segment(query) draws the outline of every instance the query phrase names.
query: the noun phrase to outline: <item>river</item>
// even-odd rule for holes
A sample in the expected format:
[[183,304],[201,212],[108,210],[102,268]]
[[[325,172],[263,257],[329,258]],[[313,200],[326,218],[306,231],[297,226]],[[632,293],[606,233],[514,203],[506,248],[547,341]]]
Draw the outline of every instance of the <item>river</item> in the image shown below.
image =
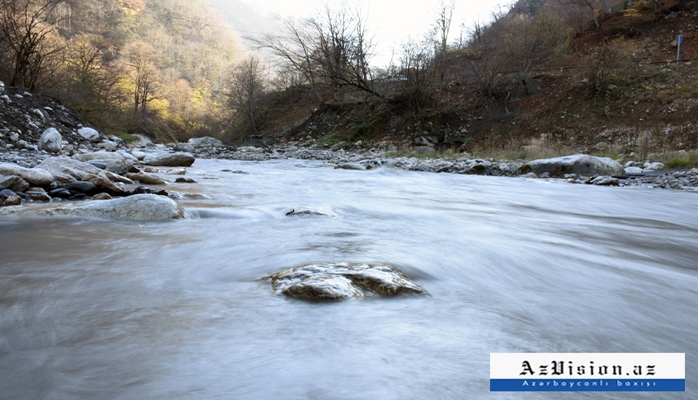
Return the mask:
[[[166,189],[184,194],[183,205],[192,218],[164,223],[0,217],[0,399],[371,399],[570,398],[570,394],[489,393],[489,354],[495,352],[635,352],[686,353],[686,393],[577,393],[573,398],[698,398],[698,194],[677,191],[574,185],[556,181],[407,172],[383,167],[369,171],[333,170],[316,161],[276,161],[260,163],[198,159],[187,175],[199,183],[169,185]],[[282,269],[313,262],[381,262],[396,265],[430,294],[321,304],[285,298],[257,279]],[[327,214],[316,216],[285,216],[289,210],[310,209]]]

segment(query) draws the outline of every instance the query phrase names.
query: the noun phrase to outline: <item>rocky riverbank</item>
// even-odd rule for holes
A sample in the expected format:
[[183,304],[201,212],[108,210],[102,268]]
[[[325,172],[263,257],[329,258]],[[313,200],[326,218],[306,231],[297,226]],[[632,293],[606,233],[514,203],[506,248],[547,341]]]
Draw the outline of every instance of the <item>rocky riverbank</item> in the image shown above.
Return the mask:
[[[37,144],[28,143],[18,149],[12,145],[0,150],[0,207],[17,206],[27,202],[63,202],[73,200],[107,200],[145,194],[158,195],[177,199],[177,193],[170,193],[165,189],[168,181],[162,176],[186,175],[186,167],[191,166],[197,158],[210,158],[259,161],[286,159],[322,160],[328,168],[356,170],[369,170],[381,167],[423,172],[464,174],[549,179],[563,179],[570,183],[610,186],[660,188],[679,190],[698,190],[698,169],[678,171],[661,171],[662,165],[655,163],[628,162],[624,167],[612,159],[578,155],[526,162],[506,162],[463,157],[454,160],[407,157],[391,157],[385,152],[377,148],[362,151],[324,150],[294,146],[280,146],[272,148],[230,147],[213,138],[198,138],[182,144],[156,145],[145,139],[131,145],[98,134],[88,143],[63,144],[62,134],[50,127],[40,136]],[[127,204],[170,207],[167,212],[153,211],[157,219],[179,218],[184,214],[168,203],[140,201]],[[75,207],[62,206],[61,211],[45,212],[46,215],[98,215]],[[146,219],[140,211],[118,213],[103,211],[106,217],[132,219],[132,215],[139,215],[138,219]],[[59,144],[50,151],[46,149],[46,135]],[[191,179],[180,176],[173,183],[193,183]],[[3,214],[17,211],[4,210]]]
[[[196,155],[206,158],[215,158],[239,160],[262,161],[281,159],[301,159],[326,161],[327,166],[339,169],[368,170],[380,167],[385,167],[424,172],[551,179],[563,179],[570,183],[610,186],[655,188],[681,190],[698,190],[698,169],[684,170],[663,170],[664,165],[658,162],[640,161],[630,161],[622,165],[610,159],[583,155],[577,155],[546,160],[537,160],[529,162],[517,161],[488,160],[463,156],[457,159],[404,157],[392,157],[389,152],[376,148],[362,151],[322,150],[291,145],[275,147],[271,149],[244,147],[233,149],[210,148]],[[574,164],[589,165],[589,167],[574,168]]]
[[[93,128],[73,111],[54,100],[34,95],[19,88],[5,86],[0,82],[0,204],[2,214],[18,212],[15,207],[28,202],[60,203],[81,200],[109,200],[137,195],[157,195],[177,200],[178,194],[167,190],[169,183],[193,183],[186,175],[186,169],[198,158],[261,161],[285,159],[322,160],[328,168],[359,170],[369,170],[381,167],[435,173],[448,173],[550,179],[563,179],[571,183],[690,190],[698,189],[698,170],[662,171],[663,165],[642,160],[631,161],[622,166],[612,159],[578,155],[530,162],[485,160],[466,156],[436,159],[391,156],[391,152],[397,149],[392,142],[380,142],[371,146],[358,142],[353,144],[341,143],[324,150],[316,144],[292,143],[270,147],[232,147],[210,137],[190,139],[187,143],[160,145],[140,136],[137,142],[127,143],[114,135],[105,135]],[[171,203],[155,200],[118,203],[130,207],[147,205],[169,208],[164,212],[153,212],[157,216],[169,215],[177,217],[183,216]],[[64,205],[52,215],[79,214],[79,209]],[[432,148],[427,140],[414,150],[416,155]],[[110,217],[141,215],[137,213],[120,214],[103,211]]]

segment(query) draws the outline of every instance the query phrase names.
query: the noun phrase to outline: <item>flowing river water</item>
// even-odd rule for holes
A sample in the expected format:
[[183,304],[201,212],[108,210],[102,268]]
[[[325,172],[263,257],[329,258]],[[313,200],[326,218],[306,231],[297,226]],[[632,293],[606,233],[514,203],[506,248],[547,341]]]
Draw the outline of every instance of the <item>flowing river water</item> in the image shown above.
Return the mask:
[[[260,163],[198,159],[187,175],[199,183],[169,185],[167,189],[187,195],[181,202],[192,218],[169,222],[90,221],[55,218],[0,217],[0,399],[321,399],[620,398],[698,398],[698,374],[698,194],[674,191],[573,185],[555,181],[408,172],[385,168],[367,171],[334,170],[314,161],[280,161]],[[686,393],[489,393],[489,354],[495,352],[644,352],[686,353]],[[382,262],[397,266],[431,294],[314,304],[276,294],[257,279],[282,269],[313,262]],[[327,215],[285,216],[291,209],[311,209]]]

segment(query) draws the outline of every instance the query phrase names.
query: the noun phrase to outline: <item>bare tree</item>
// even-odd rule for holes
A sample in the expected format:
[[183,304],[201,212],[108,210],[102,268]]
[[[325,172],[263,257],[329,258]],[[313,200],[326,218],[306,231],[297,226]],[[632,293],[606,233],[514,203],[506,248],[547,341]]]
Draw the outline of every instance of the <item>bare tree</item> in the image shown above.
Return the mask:
[[234,110],[242,115],[249,125],[252,132],[256,134],[259,132],[255,119],[261,97],[264,93],[266,88],[266,72],[264,68],[256,57],[249,57],[234,67],[230,75],[229,90],[229,104]]
[[67,98],[74,106],[78,106],[85,111],[89,111],[97,107],[106,105],[110,102],[114,87],[119,81],[119,72],[110,57],[109,47],[103,37],[89,34],[81,34],[72,37],[68,43],[65,58],[65,69],[68,77]]
[[410,107],[415,111],[419,111],[428,106],[431,102],[432,86],[434,82],[436,73],[435,60],[430,40],[426,39],[420,42],[411,39],[402,46],[402,53],[400,57],[400,74],[397,75],[400,86],[400,97],[405,100]]
[[437,30],[440,41],[440,53],[445,54],[447,50],[447,45],[453,14],[455,7],[455,0],[439,0],[436,12],[435,21],[436,30]]
[[341,101],[344,87],[351,87],[381,98],[386,97],[375,90],[369,66],[369,61],[375,46],[366,24],[366,17],[360,9],[350,10],[344,2],[341,8],[335,9],[326,6],[319,18],[310,20],[316,35],[316,48],[314,53],[318,56],[317,61],[320,66],[320,70],[326,81],[330,82],[335,89],[336,98]]
[[366,24],[367,17],[359,9],[351,10],[344,2],[341,8],[335,9],[327,6],[314,18],[308,18],[296,23],[285,21],[286,35],[268,35],[253,40],[259,47],[271,50],[275,55],[304,76],[314,92],[320,104],[324,104],[319,89],[321,85],[328,85],[333,88],[336,100],[342,100],[345,87],[352,87],[378,97],[385,97],[375,90],[369,62],[375,45]]
[[612,74],[614,70],[617,66],[618,54],[617,50],[608,42],[604,42],[601,46],[597,47],[588,57],[585,70],[589,83],[595,91],[600,92],[606,89],[611,80]]
[[89,84],[92,80],[92,76],[103,67],[103,59],[102,55],[107,46],[102,37],[94,35],[84,34],[73,36],[68,45],[68,53],[66,57],[66,63],[72,76],[79,84],[84,85]]
[[309,86],[321,106],[325,103],[319,89],[318,74],[318,66],[315,60],[314,50],[315,46],[315,38],[307,20],[305,20],[299,23],[287,18],[283,23],[286,30],[285,35],[265,35],[260,38],[250,38],[251,41],[256,44],[258,48],[263,48],[268,49],[282,61],[281,71],[290,69],[300,74]]
[[63,48],[60,44],[60,38],[55,32],[55,20],[51,20],[53,11],[63,0],[0,0],[0,70],[3,78],[12,86],[22,86],[32,90],[40,89],[42,77],[50,75]]
[[600,28],[599,18],[606,14],[608,6],[608,0],[554,0],[560,5],[565,8],[566,14],[572,14],[578,16],[581,14],[583,18],[592,19],[596,27]]
[[559,16],[548,13],[543,13],[531,18],[524,15],[514,15],[503,21],[504,27],[496,38],[496,45],[512,56],[511,62],[515,70],[518,80],[522,85],[526,95],[530,95],[528,83],[530,72],[535,66],[543,64],[564,50],[569,43],[571,37],[567,34],[565,25]]
[[501,23],[495,22],[486,27],[477,21],[472,30],[473,34],[470,44],[464,51],[464,56],[470,72],[469,77],[472,77],[480,88],[481,92],[489,96],[495,96],[497,87],[504,81],[507,68],[509,68],[513,55],[505,51],[497,43],[497,37],[503,31]]
[[480,20],[476,20],[473,24],[469,31],[471,44],[473,46],[482,46],[483,44],[484,31],[486,27]]
[[156,49],[148,43],[141,41],[136,41],[127,45],[123,52],[124,57],[126,61],[126,67],[129,71],[129,75],[134,86],[133,92],[134,108],[134,116],[138,124],[144,119],[147,113],[147,105],[156,98],[155,93],[159,73],[157,63],[159,62],[160,56]]

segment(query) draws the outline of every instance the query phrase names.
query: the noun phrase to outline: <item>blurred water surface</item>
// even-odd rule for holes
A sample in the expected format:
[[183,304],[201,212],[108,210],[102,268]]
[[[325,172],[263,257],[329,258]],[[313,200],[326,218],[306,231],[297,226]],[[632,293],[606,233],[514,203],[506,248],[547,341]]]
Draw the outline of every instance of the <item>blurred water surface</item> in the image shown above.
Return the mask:
[[[495,352],[686,352],[687,393],[610,393],[576,394],[574,398],[696,398],[698,367],[698,194],[674,191],[583,186],[551,181],[406,172],[385,168],[369,171],[333,170],[313,161],[244,162],[199,159],[187,173],[197,184],[172,184],[166,188],[186,195],[182,203],[191,218],[163,223],[0,217],[0,399],[283,399],[541,398],[543,394],[489,393],[489,353]],[[257,279],[276,271],[310,262],[384,262],[397,266],[430,292],[430,296],[356,300],[327,304],[308,303],[279,296]],[[292,209],[313,209],[328,216],[285,216]],[[545,398],[569,398],[569,394],[548,393]]]

